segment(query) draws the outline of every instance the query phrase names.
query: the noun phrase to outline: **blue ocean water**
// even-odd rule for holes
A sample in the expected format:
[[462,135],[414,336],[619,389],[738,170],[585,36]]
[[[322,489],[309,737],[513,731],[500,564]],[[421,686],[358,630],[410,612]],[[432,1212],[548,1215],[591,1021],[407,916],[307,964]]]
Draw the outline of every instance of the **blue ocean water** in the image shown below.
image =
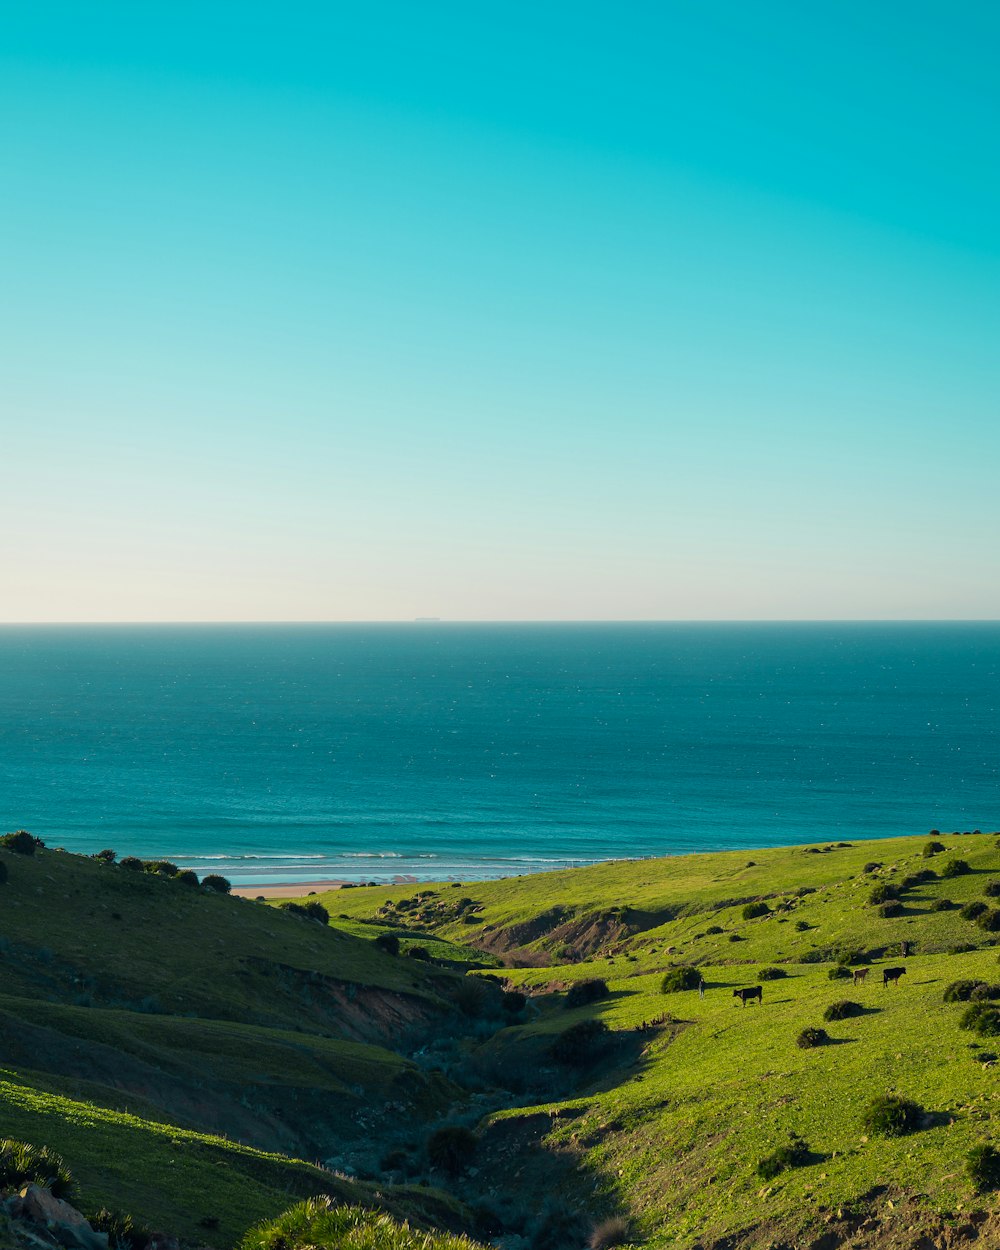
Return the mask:
[[8,627],[0,628],[0,760],[3,827],[26,827],[54,845],[170,858],[184,866],[222,871],[239,884],[335,877],[386,881],[396,876],[477,878],[622,857],[943,830],[1000,827],[1000,626],[993,624],[780,624],[419,625]]

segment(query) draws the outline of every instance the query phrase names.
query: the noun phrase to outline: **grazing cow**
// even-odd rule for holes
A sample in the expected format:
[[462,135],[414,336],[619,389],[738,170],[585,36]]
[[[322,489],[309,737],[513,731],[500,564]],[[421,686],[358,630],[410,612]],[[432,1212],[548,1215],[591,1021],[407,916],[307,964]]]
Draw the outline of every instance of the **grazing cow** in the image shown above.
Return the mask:
[[893,984],[898,986],[899,977],[904,975],[906,971],[905,967],[883,968],[883,987]]
[[758,985],[754,987],[742,988],[733,990],[733,996],[740,999],[743,1007],[745,1008],[748,1002],[757,1001],[759,1005],[762,1005],[762,987]]
[[866,968],[853,969],[853,984],[856,985],[865,981],[866,980],[869,970],[866,966]]

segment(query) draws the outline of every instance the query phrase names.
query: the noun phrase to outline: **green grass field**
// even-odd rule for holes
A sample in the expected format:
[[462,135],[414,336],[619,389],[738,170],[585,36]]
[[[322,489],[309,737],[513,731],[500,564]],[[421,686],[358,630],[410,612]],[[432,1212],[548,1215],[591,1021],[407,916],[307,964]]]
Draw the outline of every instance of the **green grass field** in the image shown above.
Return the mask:
[[[124,873],[52,852],[22,863],[7,855],[3,968],[30,951],[0,996],[1,1132],[60,1150],[78,1176],[89,1202],[118,1207],[213,1245],[317,1244],[410,1245],[400,1219],[484,1238],[519,1238],[515,1250],[553,1250],[583,1244],[586,1228],[612,1217],[635,1243],[708,1249],[821,1245],[914,1246],[1000,1225],[993,1192],[975,1186],[965,1163],[974,1145],[997,1144],[993,1115],[1000,1115],[1000,1038],[959,1027],[968,1004],[943,999],[948,984],[964,978],[1000,988],[999,838],[941,837],[944,851],[926,857],[926,837],[629,862],[488,883],[336,891],[320,898],[332,916],[328,930],[265,906],[207,895],[155,879],[131,904],[155,912],[157,971],[140,923],[126,925],[109,957],[90,939],[125,915]],[[436,1172],[425,1145],[436,1125],[450,1120],[476,1129],[474,1168]],[[322,1203],[247,1234],[248,1227],[332,1186],[337,1202],[385,1210],[338,1231]],[[886,1138],[865,1124],[870,1103],[887,1094],[917,1103],[914,1132]],[[360,1181],[338,1178],[293,1156],[300,1142],[336,1142],[340,1158],[365,1160]],[[566,1031],[586,1020],[602,1022],[608,1033],[560,1061]],[[664,973],[684,964],[698,968],[706,989],[663,993]],[[567,989],[593,977],[607,981],[608,993],[586,1006],[566,1007]],[[762,1176],[758,1164],[797,1140],[796,1166]],[[198,932],[170,944],[177,905]],[[100,1066],[105,1052],[133,1076],[127,1089]],[[402,937],[400,955],[380,953],[373,940],[385,931]],[[866,981],[829,977],[844,962],[871,969]],[[841,999],[859,1004],[859,1014],[829,1021],[826,1009]],[[760,984],[763,1005],[741,1006],[732,991]],[[827,1043],[805,1050],[796,1041],[809,1028],[826,1030]],[[503,1005],[484,975],[526,995]],[[899,985],[883,987],[881,968],[905,965]],[[160,1000],[152,1006],[129,998],[150,983]],[[988,912],[985,926],[960,909],[978,900]],[[896,907],[887,916],[871,895],[880,889]],[[406,958],[412,945],[425,946],[433,962]],[[80,993],[67,969],[97,985]],[[190,990],[174,998],[173,967]],[[756,901],[768,910],[749,920],[743,910]],[[66,1061],[81,1046],[90,1066]]]

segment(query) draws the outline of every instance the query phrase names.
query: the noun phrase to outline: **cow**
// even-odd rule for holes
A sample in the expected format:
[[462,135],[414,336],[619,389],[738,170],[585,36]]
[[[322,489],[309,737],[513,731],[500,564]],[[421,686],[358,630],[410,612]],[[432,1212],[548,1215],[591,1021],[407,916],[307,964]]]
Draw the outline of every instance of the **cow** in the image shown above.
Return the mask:
[[853,984],[856,985],[865,981],[866,980],[869,970],[866,966],[866,968],[853,969]]
[[733,996],[740,999],[743,1007],[745,1008],[748,1002],[757,1001],[759,1005],[762,1005],[762,988],[760,985],[753,987],[734,989]]
[[883,968],[883,988],[890,984],[898,985],[899,978],[906,973],[905,967]]

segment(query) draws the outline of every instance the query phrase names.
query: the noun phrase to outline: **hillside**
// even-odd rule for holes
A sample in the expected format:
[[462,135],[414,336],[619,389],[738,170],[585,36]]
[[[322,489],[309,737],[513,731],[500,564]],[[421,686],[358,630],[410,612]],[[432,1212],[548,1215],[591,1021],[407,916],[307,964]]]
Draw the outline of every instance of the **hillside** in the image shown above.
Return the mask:
[[[997,835],[913,838],[628,862],[496,882],[339,890],[322,897],[330,923],[53,850],[22,857],[1,851],[4,989],[0,1005],[0,1132],[59,1150],[78,1176],[85,1207],[126,1210],[195,1244],[252,1249],[350,1244],[400,1250],[429,1232],[443,1245],[459,1235],[512,1250],[553,1250],[622,1244],[732,1250],[784,1247],[937,1250],[963,1241],[1000,1242],[1000,1154],[980,1153],[978,1172],[968,1167],[977,1147],[995,1147],[994,1116],[1000,1113],[1000,847]],[[870,1119],[874,1100],[900,1098],[887,1120]],[[744,1006],[734,992],[760,986],[763,1002]],[[883,986],[882,969],[901,967],[898,983]]]

